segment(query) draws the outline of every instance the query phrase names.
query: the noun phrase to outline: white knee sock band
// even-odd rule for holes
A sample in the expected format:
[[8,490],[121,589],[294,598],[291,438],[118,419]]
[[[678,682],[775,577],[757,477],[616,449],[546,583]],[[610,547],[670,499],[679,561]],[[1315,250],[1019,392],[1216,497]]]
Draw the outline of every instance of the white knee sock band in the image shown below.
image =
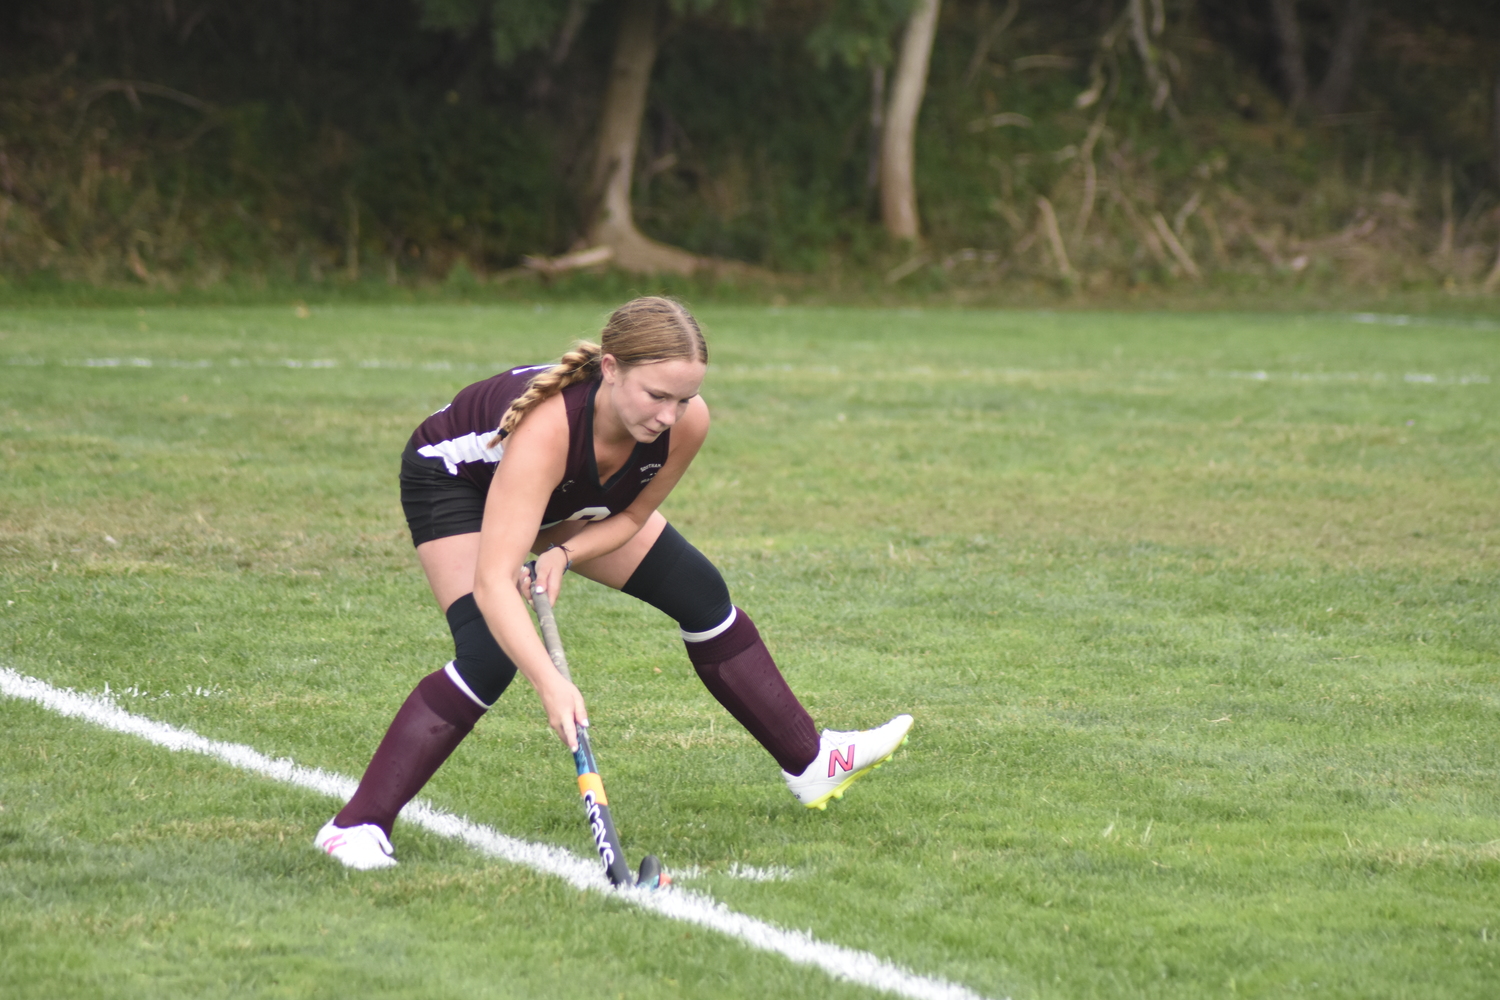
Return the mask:
[[719,625],[711,629],[700,632],[688,632],[681,629],[681,636],[685,642],[702,642],[715,638],[730,628],[735,621],[738,613],[737,608],[732,607],[729,616]]
[[470,689],[456,669],[454,661],[449,661],[444,668],[445,674],[456,687],[471,700],[482,708],[488,710],[491,706],[486,704]]

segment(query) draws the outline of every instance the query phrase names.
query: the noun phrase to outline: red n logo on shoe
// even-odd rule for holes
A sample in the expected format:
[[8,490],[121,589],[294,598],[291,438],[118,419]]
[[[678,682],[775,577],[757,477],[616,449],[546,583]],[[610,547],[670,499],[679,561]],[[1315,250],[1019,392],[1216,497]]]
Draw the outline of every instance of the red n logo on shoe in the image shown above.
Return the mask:
[[837,747],[830,752],[828,777],[833,779],[837,768],[841,767],[845,772],[852,771],[855,744],[850,744],[847,749],[847,757],[841,755]]

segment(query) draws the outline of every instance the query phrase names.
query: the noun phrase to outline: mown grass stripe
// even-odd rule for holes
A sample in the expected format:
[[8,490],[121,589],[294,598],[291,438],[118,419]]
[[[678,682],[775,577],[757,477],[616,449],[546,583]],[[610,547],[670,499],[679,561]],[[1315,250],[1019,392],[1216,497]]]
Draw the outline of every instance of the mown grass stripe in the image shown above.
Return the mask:
[[[417,800],[402,812],[403,819],[436,835],[461,842],[484,854],[563,879],[580,890],[607,893],[658,915],[719,932],[755,949],[778,954],[795,963],[818,968],[832,977],[915,1000],[986,1000],[982,996],[958,984],[912,972],[872,954],[818,940],[806,932],[788,930],[735,911],[705,895],[675,886],[663,891],[612,889],[595,862],[557,847],[521,840]],[[196,753],[283,783],[347,801],[358,784],[353,779],[316,768],[304,767],[287,758],[273,759],[246,745],[211,740],[191,731],[124,711],[106,698],[58,688],[8,668],[0,667],[0,693],[36,704],[65,717],[79,719],[116,732],[132,735],[170,750]]]

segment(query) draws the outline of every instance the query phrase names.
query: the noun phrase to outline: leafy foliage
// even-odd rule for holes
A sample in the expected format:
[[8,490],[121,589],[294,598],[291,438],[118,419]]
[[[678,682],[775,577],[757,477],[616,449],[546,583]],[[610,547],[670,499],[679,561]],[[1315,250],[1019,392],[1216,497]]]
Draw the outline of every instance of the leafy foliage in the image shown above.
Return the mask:
[[892,36],[896,29],[909,14],[912,6],[911,0],[852,0],[848,2],[832,4],[828,14],[807,36],[807,46],[822,67],[835,58],[850,67],[889,63],[892,58]]
[[[870,66],[888,62],[905,0],[821,0],[815,3],[673,0],[655,74],[636,173],[637,218],[654,238],[840,284],[894,279],[913,289],[984,289],[1015,282],[1108,290],[1145,284],[1478,285],[1490,274],[1497,235],[1492,69],[1479,39],[1500,33],[1500,14],[1484,5],[1381,0],[1361,53],[1350,112],[1333,121],[1287,115],[1264,11],[1216,0],[1168,0],[1136,30],[1128,3],[1078,0],[1066,7],[1021,7],[1013,22],[997,1],[945,3],[918,140],[918,184],[926,246],[919,258],[897,256],[873,221]],[[18,0],[5,8],[0,58],[0,277],[171,286],[245,280],[408,282],[441,277],[461,259],[480,282],[531,253],[564,251],[581,235],[581,185],[613,41],[614,15],[607,5],[475,0],[380,0],[181,7],[165,0]],[[1321,74],[1341,4],[1304,0],[1308,71]],[[1054,242],[1039,198],[1058,221]]]
[[568,6],[546,0],[417,0],[422,12],[421,23],[424,28],[468,33],[481,26],[488,26],[495,58],[502,65],[511,63],[518,55],[543,46],[550,42],[568,16]]

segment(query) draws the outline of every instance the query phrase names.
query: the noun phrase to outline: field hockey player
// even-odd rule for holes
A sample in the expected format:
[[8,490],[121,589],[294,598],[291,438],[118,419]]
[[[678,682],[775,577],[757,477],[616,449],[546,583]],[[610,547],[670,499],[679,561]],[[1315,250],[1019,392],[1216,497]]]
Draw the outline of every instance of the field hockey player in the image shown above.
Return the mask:
[[780,674],[748,613],[734,605],[720,572],[656,510],[686,471],[707,435],[710,414],[698,391],[707,370],[707,348],[699,325],[680,303],[649,296],[628,302],[612,313],[597,345],[582,343],[553,364],[512,369],[466,388],[416,429],[401,459],[401,499],[420,562],[454,637],[455,657],[446,666],[422,678],[399,709],[349,802],[316,836],[315,845],[350,868],[371,869],[396,864],[390,838],[395,819],[520,672],[538,693],[551,728],[572,751],[588,714],[579,691],[556,671],[526,611],[528,554],[537,552],[535,581],[554,602],[567,569],[648,603],[677,622],[690,660],[710,693],[775,759],[791,792],[807,807],[819,809],[892,755],[905,740],[913,719],[904,714],[871,731],[821,733]]

